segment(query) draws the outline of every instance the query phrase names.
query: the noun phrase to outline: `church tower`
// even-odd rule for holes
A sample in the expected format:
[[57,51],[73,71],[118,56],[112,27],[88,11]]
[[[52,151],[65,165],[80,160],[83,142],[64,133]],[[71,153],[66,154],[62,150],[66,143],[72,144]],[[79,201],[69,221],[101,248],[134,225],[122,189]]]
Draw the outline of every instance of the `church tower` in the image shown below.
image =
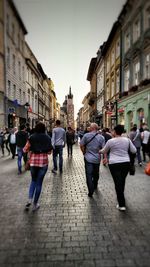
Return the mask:
[[68,126],[72,126],[70,127],[74,129],[74,108],[73,99],[73,95],[71,91],[71,85],[69,88],[69,94],[67,96],[67,122]]

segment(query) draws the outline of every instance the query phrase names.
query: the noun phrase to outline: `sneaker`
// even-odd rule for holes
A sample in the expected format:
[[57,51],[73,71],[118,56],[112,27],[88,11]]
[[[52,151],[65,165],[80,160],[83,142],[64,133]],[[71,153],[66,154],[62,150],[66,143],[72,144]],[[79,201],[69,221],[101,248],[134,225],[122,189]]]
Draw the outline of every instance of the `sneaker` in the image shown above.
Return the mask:
[[52,168],[52,173],[57,174],[57,170],[53,169]]
[[88,197],[92,198],[93,194],[92,193],[88,193]]
[[142,167],[142,163],[140,161],[139,166]]
[[121,211],[125,211],[126,209],[126,207],[121,207],[117,204],[116,208],[120,210]]
[[31,205],[31,201],[28,201],[26,205],[25,204],[25,209],[28,210],[29,210],[29,209]]
[[37,204],[33,204],[33,208],[32,211],[34,212],[40,208],[40,206],[38,202]]

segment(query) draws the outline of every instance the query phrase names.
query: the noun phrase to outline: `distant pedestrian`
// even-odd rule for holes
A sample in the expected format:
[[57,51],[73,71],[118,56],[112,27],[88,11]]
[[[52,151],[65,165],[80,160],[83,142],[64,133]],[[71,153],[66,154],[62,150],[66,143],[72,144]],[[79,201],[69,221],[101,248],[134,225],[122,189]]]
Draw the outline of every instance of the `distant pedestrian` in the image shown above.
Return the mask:
[[29,191],[29,199],[25,207],[27,211],[31,205],[33,200],[33,211],[36,211],[40,206],[38,202],[41,193],[43,180],[48,168],[48,154],[51,154],[52,148],[51,142],[51,138],[45,133],[45,126],[43,123],[39,122],[35,127],[35,133],[30,136],[23,150],[25,154],[29,152],[30,157],[29,161],[30,165],[30,170],[32,179],[30,184]]
[[27,153],[25,153],[24,154],[23,149],[28,139],[28,132],[27,134],[25,125],[21,125],[20,128],[20,129],[16,134],[16,143],[17,149],[18,159],[17,164],[18,162],[18,174],[21,174],[22,172],[22,156],[25,164],[26,164],[27,160]]
[[6,127],[5,126],[4,137],[4,143],[6,148],[8,152],[8,155],[10,155],[10,151],[9,142],[9,135],[10,133],[8,128]]
[[148,128],[146,126],[141,134],[142,142],[143,157],[143,161],[146,161],[146,156],[148,153],[149,148],[150,150],[149,146],[149,142],[148,144],[150,136],[150,132]]
[[136,148],[137,150],[137,157],[139,166],[142,166],[141,150],[142,143],[141,132],[139,130],[135,125],[131,130],[130,134],[129,132],[129,137],[132,142]]
[[98,129],[98,125],[95,123],[91,123],[90,128],[90,132],[85,134],[84,135],[80,143],[80,147],[82,152],[83,152],[84,156],[85,167],[86,179],[88,190],[88,196],[91,197],[96,189],[97,189],[99,177],[99,170],[101,158],[101,156],[99,152],[99,150],[103,148],[105,144],[105,140],[103,136],[99,133]]
[[75,134],[74,130],[70,127],[68,127],[68,131],[66,133],[66,139],[67,147],[68,156],[69,158],[69,154],[72,158],[73,150],[73,146],[75,142]]
[[4,133],[1,129],[0,136],[0,144],[2,152],[2,156],[4,156],[4,142],[5,144],[4,137]]
[[132,153],[136,153],[136,149],[129,138],[121,136],[124,130],[124,129],[123,125],[117,125],[114,129],[114,138],[108,140],[106,144],[103,149],[100,150],[100,153],[108,153],[108,151],[110,151],[109,160],[109,168],[114,181],[117,197],[118,203],[117,208],[121,211],[125,211],[126,209],[124,193],[126,177],[129,171],[130,164],[129,153],[128,155],[129,148]]
[[52,138],[53,154],[53,167],[52,172],[56,174],[57,172],[58,167],[57,166],[57,158],[59,155],[59,170],[61,174],[63,171],[63,148],[65,147],[66,139],[66,133],[64,129],[61,126],[60,120],[56,120],[56,127],[53,129],[52,134]]
[[15,135],[16,128],[13,128],[10,132],[8,139],[10,150],[12,155],[12,159],[16,158],[15,157],[16,151],[16,133]]

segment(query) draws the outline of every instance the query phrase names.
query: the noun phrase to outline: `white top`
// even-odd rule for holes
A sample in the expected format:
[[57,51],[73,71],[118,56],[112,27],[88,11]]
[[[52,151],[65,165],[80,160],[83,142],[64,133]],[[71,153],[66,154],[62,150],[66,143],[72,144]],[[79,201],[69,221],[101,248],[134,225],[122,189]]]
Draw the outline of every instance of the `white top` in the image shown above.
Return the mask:
[[64,129],[60,127],[57,127],[53,129],[52,134],[52,145],[54,149],[55,147],[56,146],[64,146],[66,141],[66,134]]
[[147,144],[149,139],[150,133],[148,130],[143,130],[145,131],[141,133],[142,141],[143,144]]
[[128,151],[130,145],[130,150],[132,153],[136,153],[136,148],[133,144],[129,138],[124,137],[120,136],[121,137],[116,137],[108,140],[106,144],[102,150],[101,151],[102,153],[106,153],[110,152],[109,159],[109,164],[120,163],[124,162],[128,162],[130,161]]

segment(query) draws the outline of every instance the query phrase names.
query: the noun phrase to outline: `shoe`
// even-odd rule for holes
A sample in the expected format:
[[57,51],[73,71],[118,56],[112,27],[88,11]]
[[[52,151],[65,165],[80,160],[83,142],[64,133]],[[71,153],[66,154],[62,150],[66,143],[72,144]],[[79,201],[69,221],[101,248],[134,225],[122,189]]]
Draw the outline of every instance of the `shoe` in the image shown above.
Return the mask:
[[93,194],[92,193],[88,193],[88,197],[92,198]]
[[22,171],[20,169],[18,172],[18,175],[21,175],[22,173]]
[[60,168],[60,174],[64,173],[63,172],[62,168],[61,170]]
[[126,207],[121,207],[117,204],[116,208],[120,210],[121,211],[125,211],[126,209]]
[[34,212],[40,208],[40,206],[38,202],[37,204],[33,204],[33,208],[32,211]]
[[142,163],[140,161],[139,166],[142,167]]
[[53,169],[52,168],[52,173],[57,174],[57,170]]
[[25,210],[29,210],[29,209],[31,205],[31,200],[30,202],[29,200],[25,206]]

